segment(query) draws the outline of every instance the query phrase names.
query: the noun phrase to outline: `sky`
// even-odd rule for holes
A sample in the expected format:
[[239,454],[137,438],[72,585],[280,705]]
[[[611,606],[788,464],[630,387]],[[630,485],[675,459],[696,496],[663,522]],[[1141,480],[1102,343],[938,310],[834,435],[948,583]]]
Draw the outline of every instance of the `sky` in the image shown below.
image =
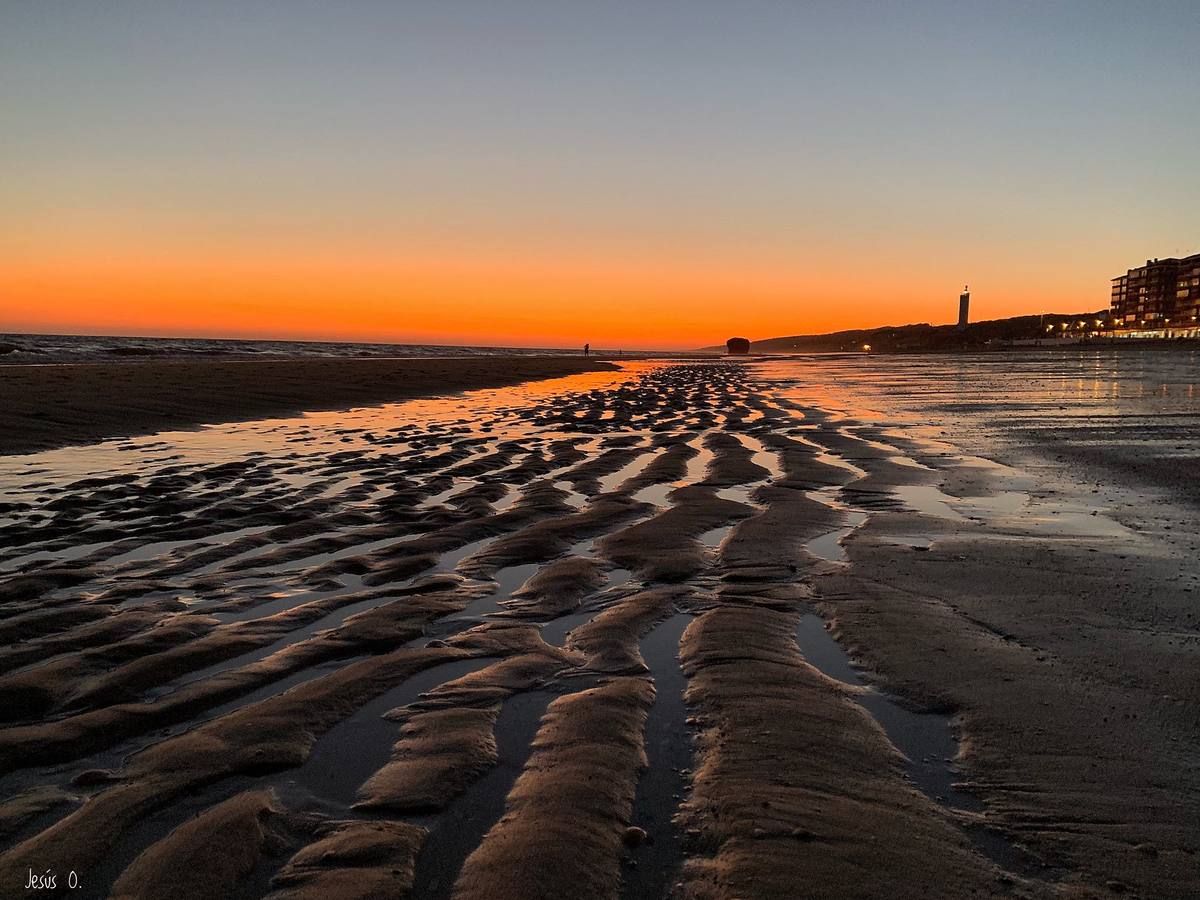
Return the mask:
[[803,2],[430,0],[76,2],[0,0],[0,331],[345,339],[529,346],[682,347],[885,324],[954,321],[959,290],[971,283],[973,319],[1104,308],[1111,277],[1146,259],[1200,252],[1199,4],[1183,2]]

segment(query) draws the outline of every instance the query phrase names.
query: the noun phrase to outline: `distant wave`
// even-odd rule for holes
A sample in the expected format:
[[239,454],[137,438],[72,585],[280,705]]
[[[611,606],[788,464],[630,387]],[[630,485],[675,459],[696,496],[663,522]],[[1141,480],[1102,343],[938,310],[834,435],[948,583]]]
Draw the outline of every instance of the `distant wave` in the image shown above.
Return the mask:
[[480,356],[492,355],[513,356],[553,353],[576,353],[579,349],[527,348],[338,342],[326,342],[106,336],[0,334],[0,365],[87,362],[112,362],[142,359],[199,358],[250,359],[276,357],[393,357]]

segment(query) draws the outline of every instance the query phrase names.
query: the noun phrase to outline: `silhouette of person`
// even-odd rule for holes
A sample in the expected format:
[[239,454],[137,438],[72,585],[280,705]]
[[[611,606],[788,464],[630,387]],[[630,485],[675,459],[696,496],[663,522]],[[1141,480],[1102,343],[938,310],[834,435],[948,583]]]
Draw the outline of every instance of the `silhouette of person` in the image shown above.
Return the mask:
[[583,353],[585,357],[590,355],[590,343],[585,343],[583,349]]

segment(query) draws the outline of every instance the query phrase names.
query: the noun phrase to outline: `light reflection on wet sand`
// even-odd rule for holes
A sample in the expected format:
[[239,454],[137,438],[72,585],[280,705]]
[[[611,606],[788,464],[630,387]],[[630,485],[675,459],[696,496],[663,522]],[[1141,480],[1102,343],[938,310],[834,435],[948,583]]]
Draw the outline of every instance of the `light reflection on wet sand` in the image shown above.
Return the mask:
[[[35,623],[26,645],[1,654],[0,691],[16,692],[41,670],[49,688],[8,723],[19,729],[133,701],[162,729],[156,736],[130,728],[124,751],[145,749],[237,712],[394,649],[380,634],[415,652],[442,653],[445,671],[492,673],[495,658],[514,667],[455,696],[462,710],[491,697],[510,721],[512,696],[538,696],[536,719],[550,694],[584,689],[601,676],[664,678],[673,693],[652,708],[655,754],[679,770],[692,753],[676,652],[685,627],[753,573],[806,628],[790,591],[829,570],[854,566],[859,538],[926,551],[942,540],[1136,540],[1137,533],[1107,515],[1109,494],[1095,496],[1060,466],[1049,494],[1045,456],[1109,449],[1119,441],[1158,459],[1194,459],[1198,451],[1191,358],[1031,354],[1019,357],[824,357],[732,364],[650,362],[462,396],[203,428],[0,460],[0,526],[10,538],[0,556],[0,580],[66,567],[72,571],[31,601],[16,593],[5,608]],[[68,787],[84,770],[130,765],[95,733],[80,751],[49,733],[51,763],[23,758],[0,788]],[[687,783],[679,772],[640,780],[634,819],[667,830]],[[154,672],[155,645],[139,643],[158,622],[191,627],[170,652],[208,641],[210,650]],[[877,690],[884,711],[914,729],[933,722],[939,754],[954,756],[947,720],[902,711]],[[369,703],[372,767],[387,761],[400,727],[375,723],[387,702]],[[345,728],[304,763],[303,780],[329,777]],[[933,798],[951,782],[949,764],[925,760],[916,784]],[[666,585],[683,586],[692,601],[671,600],[644,622],[640,610]],[[671,831],[649,858],[673,868],[683,859],[680,837]],[[797,506],[771,528],[771,547],[744,537],[788,503]],[[451,858],[422,862],[423,870],[462,866],[469,847],[441,840]],[[616,635],[599,651],[573,637],[600,621]],[[522,737],[507,755],[525,761],[537,722],[522,720]],[[65,609],[82,624],[40,626],[39,615]],[[247,679],[219,697],[203,693],[217,677]],[[149,615],[109,634],[109,616]],[[480,839],[503,806],[489,794],[490,821],[474,823]],[[624,659],[641,642],[651,673]],[[955,789],[956,806],[980,811],[983,802]],[[343,779],[336,792],[347,807],[359,786]],[[811,645],[829,656],[835,646],[823,629]],[[983,850],[1003,865],[1013,857],[996,842]],[[97,643],[75,637],[72,627],[100,629]],[[415,691],[397,688],[385,695],[419,705]],[[481,783],[512,786],[513,773]],[[673,452],[679,465],[655,469]]]

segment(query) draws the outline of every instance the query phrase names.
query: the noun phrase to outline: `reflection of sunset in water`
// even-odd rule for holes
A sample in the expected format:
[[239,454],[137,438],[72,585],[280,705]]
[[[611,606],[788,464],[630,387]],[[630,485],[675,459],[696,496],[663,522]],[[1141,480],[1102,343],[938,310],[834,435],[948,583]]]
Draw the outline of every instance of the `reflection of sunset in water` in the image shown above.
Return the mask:
[[795,395],[810,399],[835,398],[840,408],[852,414],[886,414],[929,418],[931,412],[940,415],[964,414],[972,411],[1009,416],[1111,416],[1188,410],[1197,395],[1197,353],[1101,351],[1012,353],[901,355],[864,358],[860,356],[814,356],[799,364],[793,360],[763,362],[762,377],[792,383]]
[[435,423],[449,435],[470,434],[482,416],[493,417],[484,433],[493,438],[519,437],[537,430],[521,417],[520,411],[531,405],[565,393],[578,393],[609,387],[635,379],[639,374],[663,366],[664,362],[641,361],[624,363],[621,371],[588,372],[494,389],[474,390],[459,396],[412,400],[342,411],[315,411],[296,416],[208,426],[192,431],[164,432],[150,437],[114,440],[82,448],[78,447],[0,459],[0,485],[11,491],[29,477],[82,477],[98,471],[143,473],[162,463],[217,462],[245,454],[301,456],[322,455],[333,449],[361,451],[376,456],[388,453],[371,442],[389,430],[402,426],[416,428]]
[[[1129,426],[1140,416],[1191,414],[1197,394],[1197,370],[1193,357],[1162,353],[1060,353],[862,357],[834,355],[762,360],[751,363],[755,378],[781,395],[826,408],[840,416],[895,421],[918,426],[937,420],[952,422],[978,439],[997,429],[1069,429],[1073,423],[1097,424],[1106,417]],[[371,442],[392,428],[438,423],[450,434],[472,434],[486,417],[486,435],[493,439],[514,438],[544,431],[524,417],[522,410],[566,395],[613,389],[669,364],[662,361],[628,361],[616,372],[591,372],[496,389],[475,390],[459,396],[415,400],[345,411],[310,412],[301,416],[222,425],[13,458],[0,463],[0,480],[12,488],[36,471],[48,478],[81,477],[90,472],[146,472],[146,466],[183,460],[216,461],[242,453],[305,455],[328,453],[331,448],[387,454]],[[1132,439],[1149,442],[1153,436],[1125,434]],[[602,414],[606,421],[615,414],[611,408]]]

